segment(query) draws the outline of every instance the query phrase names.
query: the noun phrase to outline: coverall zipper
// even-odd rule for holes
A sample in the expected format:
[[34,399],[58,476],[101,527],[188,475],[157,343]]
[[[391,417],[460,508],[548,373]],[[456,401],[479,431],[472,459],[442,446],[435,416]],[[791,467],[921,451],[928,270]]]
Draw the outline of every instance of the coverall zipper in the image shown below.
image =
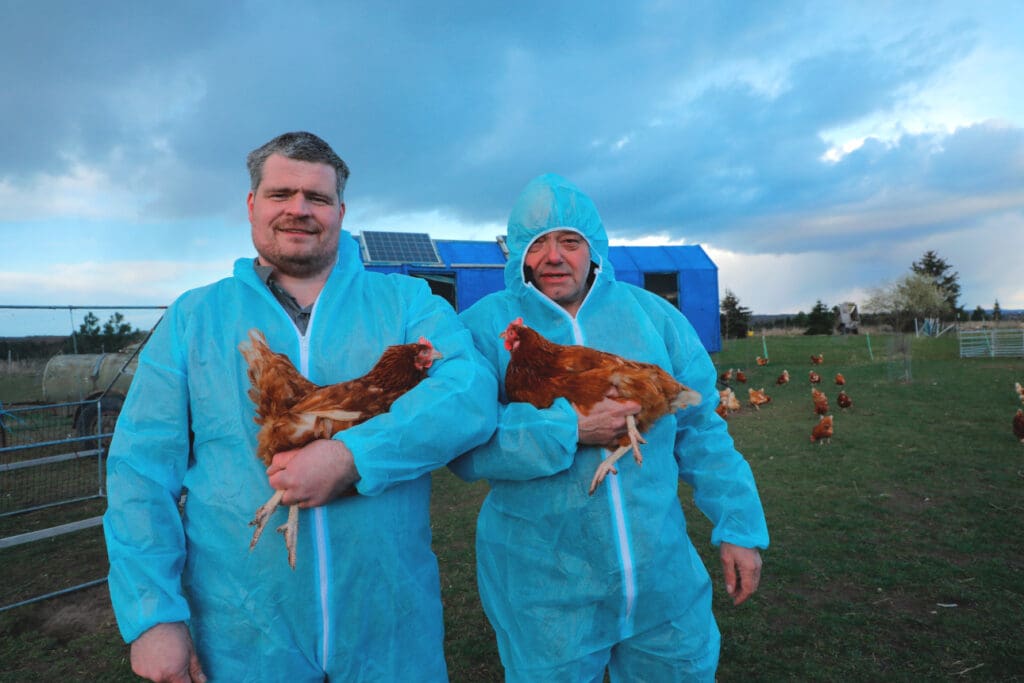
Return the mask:
[[[314,539],[314,555],[318,602],[321,619],[321,650],[320,655],[321,665],[326,671],[328,667],[329,647],[331,640],[329,610],[329,596],[330,586],[328,580],[329,552],[327,526],[327,519],[322,505],[311,509],[311,513]],[[319,299],[312,306],[305,333],[298,336],[299,345],[300,369],[302,375],[308,379],[310,374],[310,338]]]
[[[614,531],[617,550],[622,571],[622,588],[624,596],[623,620],[627,622],[631,619],[635,602],[637,590],[633,559],[629,542],[628,523],[622,497],[622,491],[618,477],[615,473],[609,473],[605,480],[607,484],[608,498],[614,524]],[[577,321],[576,317],[570,316],[575,344],[584,345],[583,332]],[[585,304],[590,292],[581,304],[581,308]],[[610,451],[602,450],[606,457]]]

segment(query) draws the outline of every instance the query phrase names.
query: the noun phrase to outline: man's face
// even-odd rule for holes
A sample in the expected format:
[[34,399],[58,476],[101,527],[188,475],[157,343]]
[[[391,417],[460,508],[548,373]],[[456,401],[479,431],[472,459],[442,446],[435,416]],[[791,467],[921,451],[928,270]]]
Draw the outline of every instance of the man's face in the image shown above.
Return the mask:
[[332,267],[337,257],[340,232],[345,207],[336,194],[336,171],[329,165],[295,160],[274,153],[265,161],[260,186],[248,195],[247,202],[253,242],[263,264],[273,266],[279,273],[297,278],[307,278],[324,273]]
[[586,240],[577,232],[570,230],[559,230],[545,234],[530,244],[524,259],[524,265],[532,269],[534,285],[544,294],[574,315],[585,297],[588,287],[587,280],[590,268],[590,248]]

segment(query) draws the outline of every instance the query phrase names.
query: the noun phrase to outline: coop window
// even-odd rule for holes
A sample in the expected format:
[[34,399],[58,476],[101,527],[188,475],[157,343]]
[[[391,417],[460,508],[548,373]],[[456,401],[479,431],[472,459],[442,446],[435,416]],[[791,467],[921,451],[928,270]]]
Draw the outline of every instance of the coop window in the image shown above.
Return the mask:
[[678,280],[678,273],[674,272],[669,272],[665,273],[644,273],[644,289],[650,291],[663,297],[678,308],[680,296]]

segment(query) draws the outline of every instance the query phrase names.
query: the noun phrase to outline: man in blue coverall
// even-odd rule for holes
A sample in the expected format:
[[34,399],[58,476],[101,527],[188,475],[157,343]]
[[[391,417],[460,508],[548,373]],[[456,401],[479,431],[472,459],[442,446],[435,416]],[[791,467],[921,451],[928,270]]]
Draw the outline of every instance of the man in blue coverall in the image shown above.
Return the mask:
[[[677,492],[679,478],[692,486],[695,502],[714,524],[711,542],[720,547],[726,589],[737,605],[757,590],[762,562],[757,548],[768,547],[767,526],[750,467],[734,446],[725,424],[716,412],[715,367],[688,320],[667,301],[640,288],[615,280],[604,227],[592,201],[567,180],[549,173],[528,183],[514,206],[508,224],[509,257],[505,270],[506,289],[483,298],[461,316],[500,382],[502,403],[496,432],[490,440],[449,464],[464,480],[488,479],[491,488],[480,512],[477,531],[477,573],[482,602],[496,634],[507,682],[601,682],[607,667],[613,681],[655,683],[715,679],[721,638],[712,614],[710,578],[688,536]],[[647,433],[642,468],[627,456],[592,496],[587,491],[604,450],[626,432],[626,414],[639,412],[639,404],[606,398],[584,417],[563,397],[546,409],[505,401],[503,377],[510,358],[499,335],[517,317],[555,343],[584,345],[658,365],[703,396],[703,403],[659,420]]]
[[[108,465],[108,510],[103,520],[110,561],[109,586],[114,610],[136,674],[155,681],[425,681],[446,681],[439,579],[429,524],[430,472],[488,437],[494,429],[496,386],[451,307],[418,279],[365,272],[354,238],[341,229],[348,167],[323,140],[309,133],[288,133],[276,138],[248,155],[251,184],[247,204],[257,258],[238,259],[233,276],[184,294],[169,308],[144,350],[112,442]],[[445,357],[433,364],[428,377],[394,403],[389,412],[300,449],[276,455],[268,469],[255,456],[256,430],[245,362],[238,348],[253,327],[263,331],[271,348],[287,354],[304,375],[322,386],[366,374],[387,346],[427,338]],[[267,536],[249,552],[249,520],[274,487],[283,492],[282,504],[301,507],[296,570],[289,569],[283,543]],[[187,489],[182,512],[177,501]]]

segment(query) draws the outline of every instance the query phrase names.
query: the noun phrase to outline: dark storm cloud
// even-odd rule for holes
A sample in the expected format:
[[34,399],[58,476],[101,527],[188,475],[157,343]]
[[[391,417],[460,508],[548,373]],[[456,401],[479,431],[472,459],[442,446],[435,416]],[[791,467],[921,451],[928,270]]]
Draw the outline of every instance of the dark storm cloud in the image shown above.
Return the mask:
[[59,175],[83,163],[139,197],[142,215],[155,220],[237,216],[248,185],[243,160],[249,150],[284,130],[311,129],[331,142],[354,169],[348,199],[383,214],[441,210],[462,221],[503,221],[513,197],[532,176],[552,170],[569,176],[597,198],[606,223],[619,238],[663,231],[732,248],[748,245],[792,249],[785,230],[767,233],[758,226],[875,200],[884,192],[988,191],[1020,185],[1020,128],[977,125],[946,138],[930,133],[903,136],[898,142],[871,140],[836,162],[825,162],[823,133],[899,108],[975,46],[977,27],[955,21],[928,32],[910,25],[885,37],[838,33],[820,49],[800,48],[818,38],[820,18],[807,3],[625,4],[594,11],[586,4],[531,2],[505,6],[466,2],[361,4],[328,2],[211,4],[207,3],[16,3],[4,28],[0,73],[10,105],[0,111],[0,179],[25,184],[38,172]]

